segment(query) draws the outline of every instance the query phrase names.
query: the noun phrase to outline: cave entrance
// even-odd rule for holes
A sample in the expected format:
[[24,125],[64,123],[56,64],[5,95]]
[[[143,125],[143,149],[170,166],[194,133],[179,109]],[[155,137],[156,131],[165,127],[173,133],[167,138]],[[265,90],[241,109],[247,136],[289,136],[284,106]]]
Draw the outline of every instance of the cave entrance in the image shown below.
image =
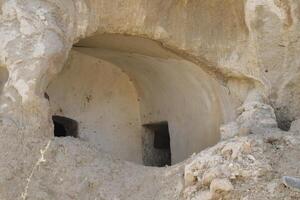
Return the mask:
[[68,137],[66,136],[76,137],[74,138],[78,137],[78,123],[74,120],[66,117],[60,116],[54,115],[56,116],[52,116],[52,118],[54,125],[54,136],[57,137]]
[[[49,101],[51,115],[64,115],[63,113],[76,117],[80,122],[78,131],[81,139],[101,150],[107,152],[120,159],[150,166],[161,166],[179,163],[191,155],[217,143],[220,138],[219,126],[235,118],[234,109],[227,91],[216,78],[209,75],[199,66],[165,48],[158,42],[146,38],[116,34],[95,34],[95,35],[81,40],[74,45],[65,66],[49,84],[44,95]],[[71,135],[63,124],[62,136]],[[233,80],[232,84],[236,84]]]
[[143,155],[143,161],[145,166],[153,166],[162,167],[167,165],[171,165],[171,158],[170,137],[168,123],[169,122],[163,121],[165,122],[152,123],[143,125],[145,129],[145,133],[143,139],[144,152]]

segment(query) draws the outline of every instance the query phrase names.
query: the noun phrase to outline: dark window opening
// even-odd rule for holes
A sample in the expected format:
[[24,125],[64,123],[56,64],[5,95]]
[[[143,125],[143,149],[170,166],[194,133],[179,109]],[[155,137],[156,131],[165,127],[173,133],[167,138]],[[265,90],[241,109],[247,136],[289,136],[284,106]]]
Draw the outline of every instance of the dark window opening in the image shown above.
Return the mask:
[[165,123],[161,124],[150,125],[153,129],[155,134],[154,135],[154,148],[160,149],[164,149],[166,150],[170,149],[170,139],[168,125],[167,123]]
[[64,117],[60,116],[52,116],[52,118],[54,125],[54,136],[57,137],[68,137],[66,136],[78,137],[78,124],[76,121],[69,118]]
[[167,165],[171,166],[171,158],[170,137],[168,123],[169,122],[159,122],[157,123],[145,124],[144,126],[145,130],[145,133],[143,137],[143,147],[144,145],[143,159],[144,165],[149,166],[155,166],[162,167]]

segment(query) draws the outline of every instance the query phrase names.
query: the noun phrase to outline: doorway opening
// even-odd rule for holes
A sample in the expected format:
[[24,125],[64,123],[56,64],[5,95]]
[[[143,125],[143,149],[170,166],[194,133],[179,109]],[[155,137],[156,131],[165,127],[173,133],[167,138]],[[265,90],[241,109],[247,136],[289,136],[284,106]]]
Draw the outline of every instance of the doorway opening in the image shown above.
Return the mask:
[[170,139],[170,135],[169,131],[168,122],[164,121],[163,122],[153,123],[143,125],[145,129],[145,133],[143,137],[143,161],[145,166],[153,166],[162,167],[167,165],[171,166],[171,156]]
[[60,116],[54,115],[56,116],[52,116],[52,118],[54,125],[54,136],[57,137],[65,137],[69,136],[77,138],[78,136],[78,123],[74,120],[66,117]]

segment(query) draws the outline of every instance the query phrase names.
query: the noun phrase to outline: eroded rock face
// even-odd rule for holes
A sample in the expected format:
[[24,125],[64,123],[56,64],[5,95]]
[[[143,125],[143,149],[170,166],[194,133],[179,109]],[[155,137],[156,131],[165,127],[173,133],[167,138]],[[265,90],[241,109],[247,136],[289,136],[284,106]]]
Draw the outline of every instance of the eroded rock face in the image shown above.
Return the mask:
[[[290,122],[299,117],[300,107],[298,103],[299,61],[299,2],[284,0],[248,0],[244,1],[204,0],[159,0],[155,1],[139,0],[124,1],[120,0],[31,0],[27,1],[13,0],[0,0],[0,199],[221,199],[263,199],[266,195],[276,199],[299,197],[298,193],[282,186],[281,176],[299,176],[295,166],[299,166],[299,137],[296,121],[291,132],[282,132],[278,127],[289,130]],[[107,77],[119,77],[125,72],[133,83],[140,83],[136,89],[147,103],[140,103],[141,113],[146,112],[149,116],[133,115],[143,124],[168,121],[171,135],[170,147],[178,156],[177,162],[214,144],[222,137],[223,141],[172,167],[150,168],[116,159],[104,152],[110,149],[109,138],[101,143],[107,145],[104,149],[90,142],[81,138],[54,138],[51,116],[61,110],[51,106],[51,95],[44,95],[63,68],[68,71],[66,62],[73,44],[79,49],[104,60],[121,68],[109,72]],[[106,97],[117,94],[118,99],[127,95],[130,90],[133,94],[127,100],[132,98],[136,104],[124,108],[123,112],[134,109],[138,112],[139,97],[132,86],[127,90],[117,90],[122,86],[133,84],[128,82],[118,82],[113,92],[108,91]],[[117,39],[101,38],[112,34],[126,35],[156,41],[154,46]],[[148,94],[161,94],[167,106],[161,106],[160,98]],[[113,57],[106,51],[115,51],[125,56]],[[142,149],[141,144],[133,144],[132,149]],[[104,133],[115,133],[109,127]],[[157,108],[154,113],[149,114],[152,107]],[[184,138],[173,141],[172,136]],[[134,152],[139,160],[141,153]],[[120,148],[119,155],[127,148]],[[94,40],[80,40],[90,37]],[[130,141],[124,134],[124,141]],[[162,76],[162,68],[167,76]],[[104,67],[98,63],[95,67]],[[102,101],[99,94],[97,101]],[[70,106],[70,113],[75,114]],[[161,46],[157,51],[155,45]],[[117,135],[123,136],[120,130]],[[201,130],[201,122],[205,131]],[[184,132],[184,124],[188,126]],[[82,67],[88,68],[91,64]],[[90,102],[92,97],[87,96]],[[98,88],[104,87],[102,83]]]

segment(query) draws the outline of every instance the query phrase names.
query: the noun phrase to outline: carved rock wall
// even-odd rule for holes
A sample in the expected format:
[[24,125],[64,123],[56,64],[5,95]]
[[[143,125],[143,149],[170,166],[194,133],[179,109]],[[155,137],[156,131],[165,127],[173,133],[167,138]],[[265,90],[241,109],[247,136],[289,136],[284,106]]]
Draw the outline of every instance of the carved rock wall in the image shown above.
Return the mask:
[[[182,175],[184,163],[171,168],[159,169],[142,167],[116,160],[94,148],[90,144],[69,139],[53,139],[53,128],[49,103],[43,96],[47,86],[62,69],[73,44],[84,38],[105,33],[111,34],[115,33],[151,39],[156,41],[179,56],[199,66],[227,90],[232,100],[232,106],[236,109],[242,105],[242,109],[235,111],[241,120],[250,118],[251,123],[263,116],[256,112],[266,111],[268,119],[262,131],[269,130],[273,131],[274,119],[273,111],[269,104],[274,108],[279,126],[287,130],[291,121],[298,118],[300,113],[298,84],[299,80],[299,16],[300,3],[296,0],[210,0],[131,0],[127,1],[117,0],[33,0],[29,1],[13,0],[0,0],[0,8],[0,148],[0,199],[85,199],[89,198],[112,199],[171,199],[190,198],[182,193],[184,186]],[[251,91],[261,97],[258,104],[243,104]],[[297,144],[298,138],[290,135],[296,139],[275,140],[290,142],[288,147],[283,145],[282,151],[290,151],[293,145]],[[283,166],[277,171],[282,173]],[[270,148],[278,143],[272,143]],[[273,151],[267,151],[271,156]]]

